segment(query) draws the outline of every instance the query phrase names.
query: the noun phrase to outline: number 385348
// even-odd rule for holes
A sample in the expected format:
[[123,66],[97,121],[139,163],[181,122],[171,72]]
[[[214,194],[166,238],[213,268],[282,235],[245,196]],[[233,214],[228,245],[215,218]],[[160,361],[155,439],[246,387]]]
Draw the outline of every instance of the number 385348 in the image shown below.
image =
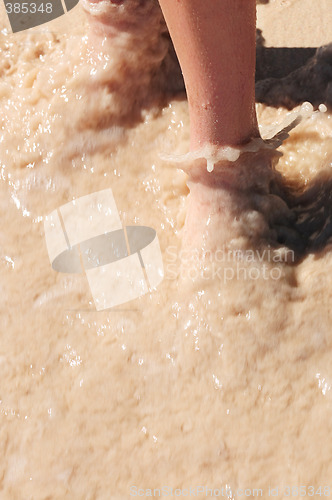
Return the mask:
[[29,14],[40,13],[45,13],[49,14],[52,13],[52,3],[48,2],[49,3],[42,3],[38,5],[35,3],[30,3],[26,2],[20,3],[5,3],[7,14],[26,14],[31,13]]

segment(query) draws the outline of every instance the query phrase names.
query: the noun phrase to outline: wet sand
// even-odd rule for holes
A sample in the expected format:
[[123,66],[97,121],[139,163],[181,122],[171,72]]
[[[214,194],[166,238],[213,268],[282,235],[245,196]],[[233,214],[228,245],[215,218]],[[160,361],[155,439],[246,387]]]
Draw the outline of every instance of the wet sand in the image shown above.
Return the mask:
[[[287,487],[312,486],[326,496],[332,479],[331,451],[332,344],[331,331],[332,259],[329,226],[331,222],[331,113],[317,114],[299,124],[280,148],[283,154],[275,168],[280,173],[289,211],[296,216],[297,232],[303,215],[304,232],[313,238],[323,235],[317,249],[307,241],[299,248],[270,225],[268,210],[252,208],[244,214],[239,209],[236,238],[218,215],[218,230],[210,234],[215,246],[212,260],[189,262],[182,245],[188,198],[187,175],[177,166],[160,158],[161,153],[184,154],[190,146],[186,96],[167,94],[168,46],[155,12],[155,29],[133,37],[129,33],[102,46],[92,47],[83,22],[72,34],[57,36],[46,32],[0,35],[0,136],[1,198],[0,262],[1,270],[0,433],[3,453],[0,462],[0,490],[2,499],[130,499],[138,489],[161,488],[232,488],[232,498],[240,498],[239,489],[262,489],[262,498],[269,498],[269,486],[287,494]],[[51,269],[45,242],[43,220],[52,210],[73,199],[111,186],[123,224],[152,226],[158,233],[166,276],[157,290],[113,310],[96,313],[85,275],[59,274]],[[260,125],[281,123],[288,111],[259,104],[257,109]],[[289,228],[288,218],[280,208],[281,224]],[[218,497],[205,491],[200,497]],[[298,198],[308,187],[306,198]]]

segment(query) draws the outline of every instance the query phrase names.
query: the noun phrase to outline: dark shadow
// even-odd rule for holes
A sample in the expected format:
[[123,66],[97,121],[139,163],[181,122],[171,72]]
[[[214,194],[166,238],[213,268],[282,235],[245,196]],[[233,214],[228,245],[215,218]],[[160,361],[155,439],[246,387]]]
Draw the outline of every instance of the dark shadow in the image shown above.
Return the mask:
[[316,107],[323,103],[332,110],[332,43],[317,49],[305,48],[266,48],[258,43],[257,48],[256,93],[256,101],[271,106],[277,107],[281,106],[290,109],[306,101],[310,102]]
[[256,65],[256,73],[255,77],[257,81],[269,78],[283,78],[308,63],[309,59],[315,55],[317,48],[273,48],[275,47],[267,48],[263,46],[258,46],[256,53],[257,62]]
[[291,186],[282,178],[276,177],[276,181],[270,186],[271,194],[279,197],[286,203],[292,216],[287,218],[287,221],[280,221],[276,224],[271,223],[271,229],[275,230],[277,235],[277,243],[284,245],[294,251],[297,261],[305,257],[307,254],[321,251],[327,244],[332,243],[332,176],[330,168],[325,168],[313,179],[305,189],[297,187]]

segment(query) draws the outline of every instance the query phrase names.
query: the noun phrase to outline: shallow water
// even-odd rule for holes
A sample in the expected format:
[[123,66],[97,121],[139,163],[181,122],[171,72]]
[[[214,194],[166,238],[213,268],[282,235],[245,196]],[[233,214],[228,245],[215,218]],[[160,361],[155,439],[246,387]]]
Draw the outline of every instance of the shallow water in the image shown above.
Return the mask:
[[[215,245],[204,261],[182,245],[188,200],[187,175],[159,157],[161,153],[187,153],[189,145],[188,110],[184,96],[165,97],[168,44],[163,38],[151,53],[151,39],[161,40],[160,31],[145,31],[146,41],[137,49],[137,39],[129,34],[106,45],[87,34],[84,23],[68,36],[40,31],[13,36],[1,33],[0,125],[1,197],[0,263],[1,269],[0,433],[3,451],[0,467],[0,490],[2,499],[125,499],[138,488],[230,488],[235,499],[240,488],[262,488],[262,498],[269,498],[269,486],[287,494],[287,487],[312,486],[332,489],[331,440],[332,377],[331,300],[332,291],[331,222],[331,113],[317,114],[299,124],[280,148],[283,154],[276,167],[281,176],[276,197],[286,204],[273,212],[288,231],[283,240],[263,203],[258,211],[252,204],[254,194],[246,191],[241,202],[250,209],[238,213],[239,220],[226,225],[233,212],[233,200],[214,216],[215,231],[204,229]],[[158,232],[166,277],[156,290],[116,309],[96,312],[85,275],[56,273],[50,266],[42,225],[46,215],[67,201],[111,186],[123,225],[149,225]],[[257,105],[261,125],[281,123],[288,111]],[[290,219],[295,235],[290,241]]]

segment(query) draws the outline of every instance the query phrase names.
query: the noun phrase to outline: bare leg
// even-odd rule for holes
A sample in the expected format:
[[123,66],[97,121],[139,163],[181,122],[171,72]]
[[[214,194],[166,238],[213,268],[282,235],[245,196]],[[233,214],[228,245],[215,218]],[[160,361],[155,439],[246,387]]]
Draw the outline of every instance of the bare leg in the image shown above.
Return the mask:
[[255,0],[159,0],[181,65],[185,81],[189,105],[191,129],[191,149],[195,150],[207,143],[219,145],[234,145],[241,144],[258,135],[255,107],[255,36],[256,4]]
[[[189,104],[191,150],[196,151],[207,145],[213,145],[215,151],[226,146],[240,146],[259,136],[255,108],[255,42],[256,0],[159,0],[183,71]],[[188,169],[188,184],[190,191],[183,237],[183,246],[204,252],[214,250],[232,241],[244,242],[269,232],[269,223],[266,216],[285,208],[280,202],[275,209],[267,209],[270,182],[274,175],[272,165],[279,155],[274,152],[261,151],[256,153],[244,153],[235,163],[224,159],[215,164],[214,170],[208,172],[205,160],[194,161]]]

